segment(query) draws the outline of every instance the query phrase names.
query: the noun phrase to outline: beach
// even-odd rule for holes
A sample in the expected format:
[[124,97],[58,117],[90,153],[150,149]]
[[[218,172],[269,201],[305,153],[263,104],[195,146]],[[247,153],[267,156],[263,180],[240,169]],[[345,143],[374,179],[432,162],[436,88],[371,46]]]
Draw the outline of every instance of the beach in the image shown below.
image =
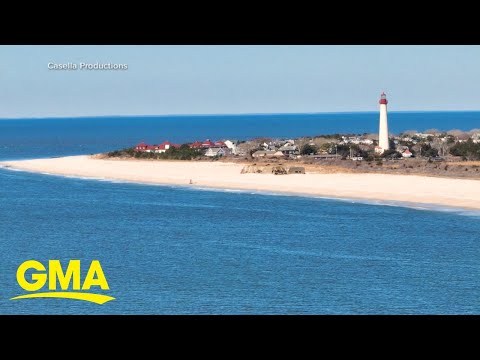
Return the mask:
[[241,174],[242,164],[222,162],[187,161],[166,161],[111,159],[83,155],[55,158],[0,162],[0,166],[25,171],[55,175],[126,181],[146,184],[177,185],[200,188],[233,189],[350,199],[390,201],[446,206],[480,210],[480,180],[431,177],[412,175],[341,173],[323,174],[314,173],[282,175],[264,174]]

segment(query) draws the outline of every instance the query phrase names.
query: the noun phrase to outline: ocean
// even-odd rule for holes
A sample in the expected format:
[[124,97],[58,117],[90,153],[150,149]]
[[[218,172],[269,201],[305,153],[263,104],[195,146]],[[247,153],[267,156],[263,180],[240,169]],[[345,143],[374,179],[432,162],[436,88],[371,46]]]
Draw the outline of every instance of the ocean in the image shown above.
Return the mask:
[[[480,314],[480,212],[380,202],[364,202],[236,191],[193,190],[185,187],[156,186],[45,175],[0,168],[0,314]],[[341,132],[375,132],[379,114],[335,114],[224,116],[0,120],[0,159],[22,159],[95,153],[132,145],[141,140],[151,142],[230,138],[243,139],[260,136],[285,137]],[[101,263],[110,287],[108,294],[116,299],[103,305],[68,299],[29,299],[13,301],[8,299],[25,293],[16,282],[16,269],[29,258],[47,264],[49,259],[59,259],[64,265],[71,259],[81,259],[83,277],[91,260],[98,259]],[[415,129],[423,131],[429,128],[469,130],[480,127],[480,112],[447,112],[443,113],[392,113],[388,118],[393,132]]]
[[[206,140],[230,139],[245,140],[258,137],[289,138],[339,133],[378,133],[379,112],[358,113],[283,114],[242,115],[165,116],[113,117],[66,118],[44,119],[0,119],[0,160],[9,159],[36,158],[96,153],[132,146],[141,141],[149,143],[160,143],[166,140],[176,143],[192,142],[196,140]],[[389,112],[389,131],[395,133],[410,130],[424,131],[433,128],[443,131],[455,129],[468,130],[480,127],[480,111],[475,112]]]

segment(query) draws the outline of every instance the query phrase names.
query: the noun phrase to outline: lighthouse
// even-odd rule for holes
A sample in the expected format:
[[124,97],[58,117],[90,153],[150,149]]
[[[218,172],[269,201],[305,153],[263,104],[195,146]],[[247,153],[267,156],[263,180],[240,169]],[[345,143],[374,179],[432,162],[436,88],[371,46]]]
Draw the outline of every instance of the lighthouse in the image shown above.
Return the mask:
[[380,154],[389,149],[388,127],[387,112],[387,104],[388,102],[386,98],[386,94],[382,91],[381,97],[379,101],[380,107],[379,133],[379,145],[376,149],[376,152],[380,153]]

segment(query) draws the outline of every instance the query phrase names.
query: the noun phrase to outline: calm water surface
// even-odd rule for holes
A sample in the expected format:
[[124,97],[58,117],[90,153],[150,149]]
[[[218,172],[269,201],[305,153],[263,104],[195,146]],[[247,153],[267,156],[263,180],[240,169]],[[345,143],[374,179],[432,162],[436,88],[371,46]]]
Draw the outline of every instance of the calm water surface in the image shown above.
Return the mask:
[[[366,204],[315,198],[252,194],[248,192],[192,190],[180,187],[153,186],[69,178],[0,169],[0,314],[243,314],[476,314],[480,313],[480,213],[466,211],[426,210],[404,207]],[[202,125],[179,125],[172,120],[162,123],[149,118],[129,119],[0,121],[0,148],[3,159],[70,155],[110,150],[139,140],[168,139],[179,142],[197,139],[229,137],[239,129],[233,122],[227,126],[225,119],[209,119]],[[93,259],[100,260],[115,300],[102,306],[74,300],[44,299],[8,300],[24,293],[15,280],[17,266],[29,258],[46,263],[51,259],[59,259],[65,264],[71,259],[81,259],[84,267]],[[342,131],[342,126],[356,124],[367,133],[376,127],[377,115],[361,114],[338,124],[333,121],[305,119],[294,125],[286,119],[264,119],[268,125],[247,119],[238,138],[264,135],[293,137],[297,135]],[[480,128],[476,120],[455,123],[457,117],[444,120],[445,128]],[[405,113],[407,123],[402,127],[420,129],[443,126],[414,120],[414,115]],[[313,123],[322,125],[313,131]]]

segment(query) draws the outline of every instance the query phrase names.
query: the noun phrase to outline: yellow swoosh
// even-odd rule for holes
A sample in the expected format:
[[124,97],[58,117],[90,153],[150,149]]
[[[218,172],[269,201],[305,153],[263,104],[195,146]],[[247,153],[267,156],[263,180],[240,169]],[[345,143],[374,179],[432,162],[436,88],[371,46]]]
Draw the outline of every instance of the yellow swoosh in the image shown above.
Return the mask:
[[58,298],[73,299],[87,301],[95,303],[101,305],[116,298],[110,296],[98,294],[89,293],[71,292],[44,292],[42,293],[35,293],[24,295],[17,296],[10,299],[10,300],[14,300],[30,298]]

